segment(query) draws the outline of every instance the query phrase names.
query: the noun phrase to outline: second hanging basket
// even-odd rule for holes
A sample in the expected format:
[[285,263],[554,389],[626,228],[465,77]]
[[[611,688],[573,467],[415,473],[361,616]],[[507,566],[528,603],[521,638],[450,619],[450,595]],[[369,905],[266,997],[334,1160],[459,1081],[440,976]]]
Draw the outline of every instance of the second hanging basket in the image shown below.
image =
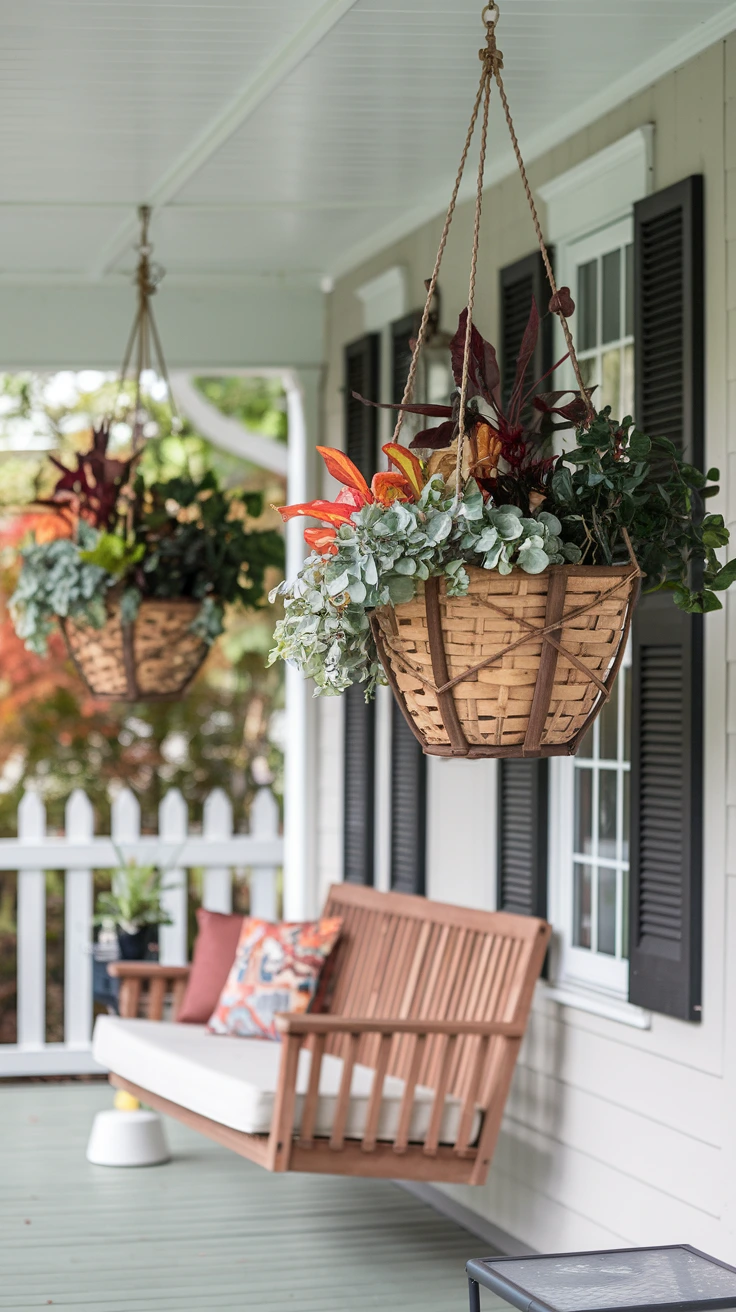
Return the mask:
[[635,562],[615,567],[552,566],[537,576],[514,571],[506,576],[481,568],[467,567],[470,583],[467,596],[447,596],[445,579],[431,578],[411,602],[378,608],[371,616],[371,626],[380,659],[405,718],[426,754],[456,757],[535,757],[573,754],[610,693],[624,654],[640,583],[640,572]]
[[141,600],[136,619],[131,623],[122,622],[119,600],[109,600],[107,621],[100,630],[68,619],[60,621],[70,655],[78,672],[91,693],[115,701],[165,701],[178,699],[196,674],[207,656],[209,648],[202,638],[191,631],[191,625],[202,607],[199,601],[187,599],[148,599]]

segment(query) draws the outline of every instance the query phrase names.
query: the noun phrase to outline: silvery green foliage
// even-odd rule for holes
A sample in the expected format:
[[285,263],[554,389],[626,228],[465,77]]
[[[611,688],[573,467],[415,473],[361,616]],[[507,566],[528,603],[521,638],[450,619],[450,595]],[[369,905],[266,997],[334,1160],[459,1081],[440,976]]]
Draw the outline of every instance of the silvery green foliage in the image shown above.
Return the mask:
[[[16,591],[10,599],[9,606],[16,633],[25,643],[27,649],[41,656],[46,654],[49,635],[56,619],[69,617],[99,630],[107,619],[106,596],[108,589],[119,583],[119,579],[100,566],[83,561],[79,553],[93,551],[101,535],[96,530],[80,520],[77,540],[58,539],[42,544],[33,543],[21,551],[22,566]],[[212,598],[206,597],[191,626],[193,631],[210,645],[223,630],[223,607]],[[141,599],[141,592],[134,586],[125,589],[120,596],[121,616],[124,623],[133,623],[137,614]]]
[[26,648],[41,656],[46,654],[48,637],[56,618],[74,618],[97,628],[102,627],[106,619],[105,594],[115,579],[100,566],[87,563],[80,559],[80,550],[93,550],[99,537],[98,532],[82,521],[79,525],[79,540],[58,539],[42,544],[33,543],[21,552],[22,566],[17,588],[10,600],[9,607],[17,635],[25,641]]
[[461,503],[448,496],[441,478],[436,476],[426,486],[417,504],[368,505],[352,515],[352,525],[342,525],[336,536],[337,553],[324,557],[313,551],[293,584],[283,583],[270,594],[284,596],[286,613],[275,629],[275,645],[268,660],[287,659],[315,682],[317,695],[337,695],[356,682],[365,682],[367,698],[372,695],[377,682],[385,682],[371,635],[367,612],[377,606],[411,601],[419,583],[432,576],[445,575],[448,595],[463,596],[469,587],[465,563],[509,573],[515,566],[529,573],[541,573],[549,564],[580,559],[579,548],[560,542],[561,525],[553,515],[542,513],[535,518],[525,517],[513,506],[492,507],[484,503],[475,480],[468,480]]

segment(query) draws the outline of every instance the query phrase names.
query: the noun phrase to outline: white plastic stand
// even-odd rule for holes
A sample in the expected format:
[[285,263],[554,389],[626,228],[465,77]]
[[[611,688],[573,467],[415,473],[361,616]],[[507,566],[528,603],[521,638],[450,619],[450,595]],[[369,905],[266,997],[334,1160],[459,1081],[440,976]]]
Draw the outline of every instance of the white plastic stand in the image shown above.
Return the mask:
[[159,1117],[155,1112],[141,1109],[128,1111],[112,1110],[102,1111],[96,1114],[87,1149],[87,1160],[93,1164],[116,1167],[139,1167],[165,1163],[171,1158],[163,1126]]

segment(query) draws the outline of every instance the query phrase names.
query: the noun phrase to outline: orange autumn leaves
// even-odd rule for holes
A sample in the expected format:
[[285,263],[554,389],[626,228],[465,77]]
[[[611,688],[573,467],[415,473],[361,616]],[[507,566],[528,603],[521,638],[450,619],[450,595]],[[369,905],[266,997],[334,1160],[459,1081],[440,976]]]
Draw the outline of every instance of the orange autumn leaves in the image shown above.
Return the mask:
[[333,448],[317,446],[329,473],[343,485],[334,502],[318,499],[305,503],[278,508],[284,522],[301,515],[321,520],[323,527],[306,529],[304,536],[308,546],[324,555],[336,553],[335,537],[338,528],[351,522],[353,513],[375,502],[387,508],[396,502],[417,502],[426,482],[422,463],[410,450],[396,443],[388,443],[381,449],[395,468],[374,474],[370,486],[352,461],[342,452]]

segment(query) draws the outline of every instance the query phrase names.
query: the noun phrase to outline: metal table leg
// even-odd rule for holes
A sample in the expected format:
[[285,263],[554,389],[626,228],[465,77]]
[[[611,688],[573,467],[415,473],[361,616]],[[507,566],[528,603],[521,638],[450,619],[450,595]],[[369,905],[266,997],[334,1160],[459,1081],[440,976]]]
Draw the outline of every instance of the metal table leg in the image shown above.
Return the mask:
[[468,1284],[469,1294],[469,1312],[481,1312],[479,1285],[474,1279],[469,1278]]

